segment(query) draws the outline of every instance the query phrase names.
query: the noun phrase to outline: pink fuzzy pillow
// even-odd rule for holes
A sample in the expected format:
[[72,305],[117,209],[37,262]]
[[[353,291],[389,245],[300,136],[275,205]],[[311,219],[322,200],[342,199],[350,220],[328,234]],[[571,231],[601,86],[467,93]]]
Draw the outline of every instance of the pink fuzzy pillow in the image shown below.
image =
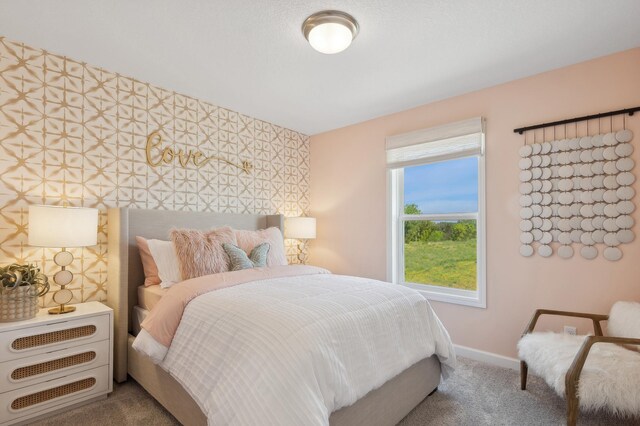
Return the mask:
[[202,231],[190,229],[173,229],[170,234],[178,259],[181,273],[184,280],[198,277],[206,275],[229,271],[229,258],[223,248],[222,244],[227,243],[237,245],[236,237],[232,228],[228,227],[222,227],[207,231]]
[[267,266],[276,266],[288,264],[285,252],[283,235],[278,228],[273,227],[257,231],[241,230],[234,230],[237,241],[237,246],[247,253],[251,253],[252,250],[261,243],[268,242],[270,246],[267,258]]

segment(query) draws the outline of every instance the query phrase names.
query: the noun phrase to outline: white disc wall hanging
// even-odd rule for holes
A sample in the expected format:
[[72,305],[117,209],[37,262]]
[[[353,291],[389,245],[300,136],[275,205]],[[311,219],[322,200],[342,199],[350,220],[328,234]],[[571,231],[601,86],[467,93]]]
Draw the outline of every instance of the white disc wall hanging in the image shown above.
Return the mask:
[[626,157],[630,156],[633,152],[633,146],[629,143],[620,143],[620,144],[616,146],[615,150],[616,154],[620,157]]
[[627,128],[626,115],[640,110],[640,106],[631,109],[534,126],[513,130],[524,136],[525,141],[518,151],[520,158],[518,163],[520,219],[520,254],[526,257],[534,256],[549,257],[555,254],[562,259],[569,259],[577,256],[586,259],[594,259],[600,256],[610,261],[617,261],[623,257],[622,246],[635,240],[633,213],[635,209],[635,191],[632,186],[636,180],[634,159],[633,132]]
[[595,259],[598,255],[598,251],[596,247],[592,246],[583,246],[580,251],[581,254],[583,258],[588,259]]
[[573,248],[569,245],[563,245],[559,247],[558,252],[557,252],[559,257],[566,259],[573,257],[574,252]]

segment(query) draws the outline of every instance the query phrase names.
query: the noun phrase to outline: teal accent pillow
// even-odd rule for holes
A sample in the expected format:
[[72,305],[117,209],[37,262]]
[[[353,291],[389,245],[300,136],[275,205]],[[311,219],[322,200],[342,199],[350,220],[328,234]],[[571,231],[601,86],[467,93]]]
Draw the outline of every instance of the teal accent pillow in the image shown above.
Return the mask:
[[223,248],[228,255],[230,260],[230,265],[229,269],[232,271],[236,271],[253,268],[266,266],[267,262],[267,257],[270,247],[269,243],[265,242],[254,247],[249,256],[240,248],[233,244],[227,243],[223,243]]

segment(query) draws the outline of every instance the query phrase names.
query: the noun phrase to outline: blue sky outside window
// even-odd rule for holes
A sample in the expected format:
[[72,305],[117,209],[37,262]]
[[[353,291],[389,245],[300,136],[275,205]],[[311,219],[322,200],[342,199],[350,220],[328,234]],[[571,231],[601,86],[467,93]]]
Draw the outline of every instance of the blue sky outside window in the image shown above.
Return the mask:
[[473,213],[478,211],[478,161],[477,157],[464,158],[404,168],[404,204],[417,204],[422,213],[426,214],[461,213]]

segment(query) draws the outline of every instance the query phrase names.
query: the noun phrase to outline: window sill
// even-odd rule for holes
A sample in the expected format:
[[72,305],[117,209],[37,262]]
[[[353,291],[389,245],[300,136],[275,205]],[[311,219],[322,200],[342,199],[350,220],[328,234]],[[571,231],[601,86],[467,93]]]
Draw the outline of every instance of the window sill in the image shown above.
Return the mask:
[[486,309],[486,300],[480,292],[476,291],[463,290],[424,284],[403,283],[403,285],[419,291],[429,300],[462,305],[479,308]]

